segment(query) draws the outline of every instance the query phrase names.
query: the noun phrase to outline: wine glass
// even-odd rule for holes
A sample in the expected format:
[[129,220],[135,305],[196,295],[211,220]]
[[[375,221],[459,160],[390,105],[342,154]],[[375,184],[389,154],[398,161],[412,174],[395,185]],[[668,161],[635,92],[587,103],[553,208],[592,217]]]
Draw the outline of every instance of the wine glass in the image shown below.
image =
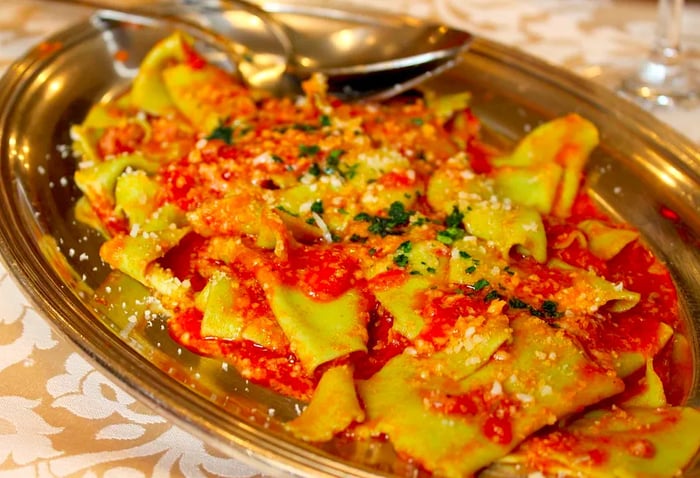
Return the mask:
[[700,94],[694,73],[684,57],[681,47],[681,36],[682,14],[684,6],[684,0],[658,0],[658,6],[656,32],[652,47],[646,60],[641,63],[636,71],[624,77],[618,87],[618,92],[627,97],[636,100],[646,106],[676,107],[695,102]]

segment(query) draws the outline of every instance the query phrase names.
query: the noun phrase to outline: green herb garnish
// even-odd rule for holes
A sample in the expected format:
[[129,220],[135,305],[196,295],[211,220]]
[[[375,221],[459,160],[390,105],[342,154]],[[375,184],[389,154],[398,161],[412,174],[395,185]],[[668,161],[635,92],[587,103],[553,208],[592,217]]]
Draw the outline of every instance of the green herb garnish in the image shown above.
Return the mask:
[[310,145],[300,144],[299,147],[299,157],[315,156],[316,155],[320,152],[320,147],[317,145]]
[[482,278],[470,286],[476,291],[478,291],[488,286],[489,285],[489,281],[485,279]]
[[224,124],[222,121],[210,134],[206,139],[217,139],[222,141],[229,145],[231,145],[233,141],[233,128]]
[[319,214],[323,214],[324,212],[324,208],[323,204],[321,200],[317,200],[312,203],[310,208],[311,212],[313,212]]

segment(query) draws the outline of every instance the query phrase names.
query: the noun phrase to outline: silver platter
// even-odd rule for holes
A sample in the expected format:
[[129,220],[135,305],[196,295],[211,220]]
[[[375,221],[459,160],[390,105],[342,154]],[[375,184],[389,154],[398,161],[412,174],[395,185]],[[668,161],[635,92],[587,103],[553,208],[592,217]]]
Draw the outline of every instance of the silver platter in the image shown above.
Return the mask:
[[[247,382],[232,370],[225,370],[219,362],[180,351],[158,326],[134,326],[120,318],[96,312],[92,296],[85,293],[85,285],[95,288],[108,272],[97,256],[101,237],[73,219],[73,206],[80,193],[72,182],[77,160],[67,153],[70,125],[81,121],[91,105],[116,95],[126,87],[148,48],[168,32],[159,28],[135,28],[91,20],[61,32],[46,41],[61,47],[52,52],[37,48],[11,66],[0,84],[0,233],[0,251],[8,268],[39,311],[94,362],[125,388],[172,421],[219,450],[277,476],[375,476],[383,474],[420,475],[382,446],[336,441],[319,448],[295,440],[283,432],[279,423],[296,415],[298,404]],[[493,140],[509,146],[538,123],[574,111],[594,122],[601,131],[601,144],[589,161],[586,185],[595,201],[608,213],[639,228],[648,246],[667,264],[678,287],[682,312],[694,350],[694,374],[688,403],[700,405],[700,170],[700,156],[696,146],[645,112],[600,87],[508,47],[476,37],[459,66],[431,81],[440,91],[467,90],[473,92],[473,107]],[[323,31],[330,17],[339,25],[364,23],[380,29],[384,20],[369,14],[278,6],[275,15],[301,32]],[[127,62],[115,60],[117,50],[128,52]],[[671,210],[677,218],[662,213]]]

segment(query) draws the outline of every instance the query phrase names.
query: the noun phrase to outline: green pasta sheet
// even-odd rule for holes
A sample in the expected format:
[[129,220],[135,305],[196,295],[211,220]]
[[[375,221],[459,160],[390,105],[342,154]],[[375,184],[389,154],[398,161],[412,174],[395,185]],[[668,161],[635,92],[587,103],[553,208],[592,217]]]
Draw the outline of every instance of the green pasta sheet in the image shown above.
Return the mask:
[[498,283],[509,264],[499,252],[489,243],[474,236],[468,236],[454,242],[449,261],[449,283],[473,284],[482,279],[486,279],[490,283]]
[[507,207],[501,203],[482,202],[471,206],[464,214],[463,222],[467,231],[477,237],[488,241],[492,241],[500,252],[503,258],[507,258],[511,249],[516,246],[521,252],[531,256],[540,263],[547,261],[547,240],[544,226],[540,214],[532,208],[520,206]]
[[470,375],[476,368],[480,366],[503,344],[512,339],[512,332],[508,317],[501,312],[505,303],[501,301],[493,301],[484,316],[470,317],[461,317],[455,325],[455,334],[450,335],[443,347],[439,350],[431,354],[430,359],[425,361],[433,372],[450,378],[456,381],[461,381]]
[[[277,190],[273,194],[275,195],[277,204],[290,215],[299,215],[309,213],[311,204],[315,201],[327,196],[329,192],[338,190],[330,188],[328,184],[323,183],[303,184],[304,183]],[[299,182],[296,176],[295,181]]]
[[102,161],[98,154],[96,149],[98,140],[103,134],[105,129],[109,127],[118,126],[128,123],[135,123],[142,127],[146,131],[150,131],[150,126],[146,120],[129,116],[128,107],[131,98],[129,94],[119,98],[115,104],[109,104],[99,103],[91,107],[84,121],[80,124],[71,126],[70,133],[73,140],[73,150],[80,154],[82,160],[95,163]]
[[427,380],[423,371],[431,366],[416,358],[403,354],[394,358],[369,380],[358,382],[358,391],[366,411],[366,421],[355,430],[357,437],[387,435],[397,452],[406,454],[417,460],[421,465],[440,476],[453,477],[467,476],[480,468],[485,454],[493,454],[499,446],[485,438],[478,423],[470,423],[460,417],[451,417],[426,407],[423,397],[433,390],[446,390],[456,395],[468,392],[457,382],[438,376],[432,376]]
[[[509,197],[514,201],[521,204],[532,205],[536,187],[528,188],[524,187],[523,176],[519,174],[510,178],[505,171],[512,170],[529,171],[537,185],[543,186],[552,182],[557,169],[548,165],[555,164],[560,165],[563,169],[556,193],[556,197],[549,210],[543,212],[566,218],[569,214],[578,190],[584,166],[590,153],[597,145],[599,141],[598,131],[592,123],[576,114],[572,114],[549,121],[537,127],[522,139],[510,155],[492,160],[492,164],[498,169],[507,168],[497,174],[497,188],[502,187],[508,190]],[[540,175],[540,171],[549,171],[544,175]],[[534,202],[543,204],[539,200]]]
[[412,276],[399,285],[373,292],[377,300],[393,317],[392,329],[411,340],[416,338],[425,325],[425,319],[422,317],[417,309],[417,296],[431,286],[431,281],[425,278],[418,276]]
[[[278,214],[293,237],[302,242],[312,242],[322,237],[322,232],[312,215],[311,206],[317,201],[322,202],[322,198],[327,197],[329,193],[340,196],[347,195],[348,185],[337,188],[325,183],[316,182],[312,184],[298,184],[299,178],[294,174],[293,179],[296,184],[289,187],[284,187],[272,193],[275,198],[275,202]],[[330,232],[337,233],[343,229],[352,216],[347,210],[345,214],[339,214],[336,209],[323,211],[323,220]]]
[[130,226],[137,224],[143,224],[154,214],[158,207],[155,200],[157,194],[161,187],[158,182],[148,176],[146,172],[142,170],[137,170],[132,172],[121,174],[117,179],[114,192],[115,200],[115,212],[124,214],[128,220]]
[[127,168],[142,170],[148,173],[155,173],[159,167],[159,163],[146,158],[140,154],[130,154],[118,156],[113,158],[76,171],[74,178],[77,186],[90,201],[93,205],[115,207],[115,189],[119,178]]
[[144,119],[132,117],[133,111],[130,111],[131,101],[131,96],[129,93],[121,95],[112,102],[106,103],[98,103],[91,107],[87,115],[81,125],[82,127],[97,130],[102,130],[108,127],[122,124],[126,121],[141,124],[144,128],[148,128],[148,122]]
[[255,236],[259,234],[261,227],[261,216],[266,206],[264,202],[249,184],[235,184],[223,197],[210,199],[204,202],[197,208],[187,213],[188,220],[194,231],[205,237],[209,237],[246,234]]
[[[651,317],[645,317],[643,332],[634,330],[603,340],[589,340],[592,335],[604,332],[612,333],[618,328],[609,323],[602,331],[595,326],[595,320],[591,319],[590,314],[605,306],[611,311],[617,313],[631,311],[641,298],[639,293],[625,289],[621,283],[612,283],[590,271],[570,266],[562,261],[553,259],[549,262],[549,266],[567,271],[572,275],[572,285],[557,292],[552,299],[558,303],[566,305],[567,313],[557,319],[557,323],[572,334],[579,337],[598,361],[614,369],[619,376],[624,378],[644,366],[647,359],[651,358],[659,352],[673,335],[672,327]],[[647,336],[654,327],[654,340],[640,340],[638,335]],[[616,320],[614,314],[610,320]]]
[[571,273],[573,280],[572,286],[562,289],[555,294],[554,300],[560,303],[567,304],[567,308],[574,313],[583,314],[590,313],[605,305],[613,312],[623,312],[629,310],[637,304],[641,297],[639,293],[625,289],[621,283],[612,283],[590,271],[574,267],[558,259],[554,259],[548,262],[549,267],[562,269]]
[[281,284],[277,284],[269,291],[271,308],[279,324],[290,342],[291,348],[307,371],[312,372],[321,364],[347,355],[357,351],[366,351],[368,313],[365,302],[358,290],[351,289],[340,296],[328,301],[315,300],[296,288]]
[[[199,66],[195,68],[186,63],[179,63],[163,70],[162,76],[167,90],[178,111],[189,120],[190,124],[200,132],[210,133],[230,119],[234,119],[239,123],[247,116],[255,110],[255,104],[249,93],[233,80],[229,74],[217,67],[210,65]],[[233,141],[235,122],[231,128],[231,136],[229,141]]]
[[[322,239],[324,233],[314,220],[313,223],[307,219],[279,210],[270,210],[263,213],[261,224],[261,228],[258,238],[257,245],[260,247],[273,249],[280,239],[291,237],[302,243],[312,243]],[[329,230],[334,232],[338,230],[326,221]],[[282,228],[278,227],[280,224]]]
[[472,364],[466,364],[462,374],[465,378],[459,381],[436,373],[430,359],[422,359],[404,354],[396,357],[370,379],[358,382],[358,390],[365,407],[367,419],[357,432],[369,435],[386,434],[398,452],[411,456],[428,469],[442,476],[451,477],[469,476],[507,453],[533,432],[589,405],[620,392],[625,387],[615,374],[596,365],[562,332],[551,328],[539,319],[522,314],[511,321],[513,333],[512,341],[505,344],[492,356],[488,348],[474,350],[474,356],[480,358]]
[[472,97],[471,92],[463,92],[448,94],[438,94],[431,90],[425,90],[425,96],[427,105],[434,113],[442,124],[454,117],[455,113],[463,111],[468,108]]
[[217,272],[210,278],[205,287],[198,296],[196,302],[199,308],[203,310],[203,316],[201,324],[201,333],[203,337],[216,337],[231,340],[239,339],[246,324],[243,314],[235,306],[237,297],[240,293],[240,285],[234,278],[230,277],[223,272]]
[[[284,334],[272,315],[259,312],[261,307],[255,304],[255,297],[251,297],[243,284],[234,276],[218,270],[209,280],[206,285],[197,295],[195,299],[195,305],[203,314],[200,331],[203,337],[214,337],[226,340],[248,340],[271,350],[278,350],[286,345]],[[255,314],[246,313],[251,308],[257,309]]]
[[[389,147],[383,147],[367,151],[343,159],[352,169],[352,174],[348,177],[349,183],[358,187],[362,190],[385,174],[394,171],[403,171],[411,168],[411,164],[407,157],[402,154],[398,151]],[[357,117],[357,129],[361,131],[361,119]]]
[[175,110],[175,105],[173,100],[164,83],[162,74],[164,69],[174,63],[186,61],[187,51],[193,40],[181,32],[175,32],[157,43],[149,52],[141,64],[139,71],[132,85],[131,96],[133,105],[151,114],[162,115]]
[[364,420],[365,414],[359,402],[353,377],[353,368],[348,365],[341,365],[330,368],[324,372],[312,396],[310,403],[300,416],[285,424],[285,428],[298,438],[312,442],[322,442],[330,440],[336,434],[344,430],[354,422],[360,422]]
[[587,236],[588,248],[595,256],[607,261],[611,259],[619,253],[625,246],[638,239],[640,233],[632,230],[612,227],[599,220],[586,220],[581,222],[576,226]]
[[546,472],[575,476],[582,475],[593,478],[662,478],[678,476],[697,454],[700,449],[700,411],[687,407],[626,407],[593,411],[564,427],[555,430],[543,436],[530,439],[517,452],[504,460],[513,463],[540,463]]
[[[465,154],[460,153],[449,160],[447,164],[435,170],[429,179],[426,190],[426,197],[428,202],[433,209],[449,214],[455,206],[465,212],[472,204],[482,202],[493,197],[495,193],[492,180],[472,172],[468,158]],[[455,191],[460,191],[456,196]]]
[[[168,92],[178,110],[188,119],[191,124],[201,131],[209,133],[219,126],[226,109],[215,103],[206,102],[204,98],[194,93],[215,83],[219,87],[227,84],[233,86],[231,78],[218,68],[209,65],[196,69],[184,63],[180,63],[164,70],[162,76]],[[227,111],[228,114],[235,114],[237,111]]]
[[110,234],[86,196],[82,196],[76,201],[74,209],[75,218],[81,223],[85,224],[99,232],[105,239],[109,238]]
[[407,258],[407,269],[413,274],[419,274],[431,278],[431,282],[441,282],[447,275],[449,266],[448,247],[443,243],[437,240],[420,240],[410,242],[410,250],[406,251],[399,250],[395,254],[395,259],[398,255],[405,254]]
[[549,214],[553,208],[557,195],[559,185],[565,168],[554,162],[541,164],[536,170],[516,168],[500,168],[494,171],[495,190],[499,196],[510,198],[519,205],[533,208],[542,214]]
[[[616,372],[621,378],[625,378],[641,368],[647,361],[655,356],[667,343],[673,336],[674,332],[672,327],[662,322],[657,322],[651,318],[648,318],[646,327],[650,328],[655,326],[657,329],[655,334],[656,340],[642,350],[614,350],[612,354],[613,358],[612,363]],[[600,351],[592,350],[593,355],[601,356]],[[610,354],[611,351],[605,351],[604,354]]]
[[184,223],[184,214],[175,206],[167,205],[160,209],[138,230],[133,230],[131,234],[122,234],[114,237],[103,244],[100,251],[101,257],[115,269],[120,270],[141,283],[156,290],[163,295],[183,299],[189,295],[189,286],[176,278],[172,272],[160,266],[156,261],[177,245],[191,230]]
[[653,363],[653,359],[646,359],[645,376],[640,381],[641,389],[622,402],[623,407],[644,407],[649,408],[662,407],[668,404],[666,398],[663,382],[654,369]]

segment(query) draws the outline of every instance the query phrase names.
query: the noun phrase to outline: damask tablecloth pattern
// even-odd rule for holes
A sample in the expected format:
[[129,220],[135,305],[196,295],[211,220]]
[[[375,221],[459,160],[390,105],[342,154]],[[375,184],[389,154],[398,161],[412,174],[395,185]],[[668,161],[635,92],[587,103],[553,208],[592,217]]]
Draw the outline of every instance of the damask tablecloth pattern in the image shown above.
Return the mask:
[[[76,347],[54,332],[19,290],[4,266],[0,262],[0,477],[33,477],[78,476],[84,477],[205,476],[244,477],[258,475],[257,471],[233,459],[224,457],[140,403],[97,370],[80,355]],[[375,7],[435,19],[514,46],[584,75],[597,76],[601,68],[638,61],[647,49],[653,32],[655,10],[653,1],[556,0],[354,0],[346,3],[363,6],[370,3]],[[0,0],[0,71],[6,69],[12,61],[45,36],[87,16],[90,10],[31,1]],[[700,144],[700,107],[679,111],[654,111],[656,115]],[[683,30],[689,58],[697,65],[700,57],[700,4],[689,3]]]

